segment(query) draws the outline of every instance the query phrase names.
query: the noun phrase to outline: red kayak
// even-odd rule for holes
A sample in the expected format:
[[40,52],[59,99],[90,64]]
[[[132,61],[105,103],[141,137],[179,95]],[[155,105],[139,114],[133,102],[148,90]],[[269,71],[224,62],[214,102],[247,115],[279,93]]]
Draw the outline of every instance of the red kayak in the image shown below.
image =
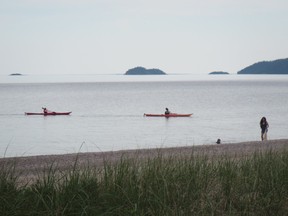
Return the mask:
[[144,116],[149,117],[189,117],[193,115],[191,114],[183,114],[172,113],[168,114],[144,114]]
[[51,116],[60,115],[68,115],[73,112],[54,112],[42,113],[44,112],[40,113],[35,113],[25,112],[25,115],[40,115],[49,116],[53,115]]

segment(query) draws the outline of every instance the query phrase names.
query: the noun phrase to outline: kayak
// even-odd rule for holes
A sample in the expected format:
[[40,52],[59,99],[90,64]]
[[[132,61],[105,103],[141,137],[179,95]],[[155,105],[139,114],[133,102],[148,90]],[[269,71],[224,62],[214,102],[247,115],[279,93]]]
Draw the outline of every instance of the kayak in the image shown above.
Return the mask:
[[172,113],[168,114],[144,114],[144,116],[149,117],[189,117],[193,115],[191,114],[183,114]]
[[37,113],[25,112],[25,115],[40,115],[49,116],[53,115],[51,116],[60,115],[68,115],[73,112],[50,112],[46,113],[40,112],[42,113]]

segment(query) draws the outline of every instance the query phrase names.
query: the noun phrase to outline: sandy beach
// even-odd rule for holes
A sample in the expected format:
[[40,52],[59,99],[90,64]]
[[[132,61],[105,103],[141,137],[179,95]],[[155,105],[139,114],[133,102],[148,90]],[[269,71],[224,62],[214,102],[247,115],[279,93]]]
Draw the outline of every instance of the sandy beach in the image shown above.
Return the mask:
[[127,150],[108,152],[81,153],[75,154],[53,155],[48,155],[24,157],[6,158],[0,158],[0,167],[6,165],[16,164],[17,171],[28,178],[32,178],[40,172],[52,166],[59,171],[64,171],[71,168],[75,165],[75,161],[77,161],[77,167],[99,167],[103,166],[104,161],[111,163],[119,161],[122,157],[127,158],[133,158],[142,159],[155,157],[160,154],[165,157],[172,156],[190,156],[191,154],[198,155],[204,155],[209,157],[214,156],[219,156],[224,155],[236,158],[240,158],[256,152],[262,152],[271,150],[276,151],[288,150],[288,139],[282,139],[280,140],[257,141],[237,143],[208,145],[187,146],[183,147],[171,148],[149,149]]

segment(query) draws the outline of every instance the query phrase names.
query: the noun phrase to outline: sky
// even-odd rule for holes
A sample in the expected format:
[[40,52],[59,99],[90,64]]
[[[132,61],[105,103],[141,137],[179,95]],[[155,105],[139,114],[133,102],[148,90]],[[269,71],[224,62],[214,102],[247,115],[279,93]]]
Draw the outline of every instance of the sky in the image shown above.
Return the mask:
[[32,74],[123,74],[129,69],[139,66],[147,68],[158,68],[169,74],[205,74],[215,71],[222,71],[234,73],[250,65],[260,61],[269,61],[288,57],[288,0],[282,0],[157,0],[0,0],[0,75],[15,73]]

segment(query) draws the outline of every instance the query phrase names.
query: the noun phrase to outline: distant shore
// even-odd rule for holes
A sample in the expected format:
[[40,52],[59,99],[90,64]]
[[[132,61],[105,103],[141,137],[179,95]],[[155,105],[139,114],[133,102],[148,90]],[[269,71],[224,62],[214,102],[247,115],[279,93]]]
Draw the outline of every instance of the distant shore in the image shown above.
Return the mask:
[[248,156],[256,152],[263,152],[271,150],[274,151],[282,151],[288,149],[288,139],[278,139],[280,140],[258,141],[244,142],[238,143],[207,145],[192,146],[151,149],[127,150],[104,152],[94,152],[73,154],[53,155],[30,156],[24,157],[0,158],[0,165],[15,163],[18,171],[22,172],[27,176],[32,176],[43,169],[56,165],[58,171],[63,171],[68,170],[75,165],[76,160],[78,167],[99,167],[103,166],[104,162],[114,163],[124,158],[144,159],[156,157],[160,155],[164,157],[175,156],[205,155],[209,157],[226,156],[236,158]]

